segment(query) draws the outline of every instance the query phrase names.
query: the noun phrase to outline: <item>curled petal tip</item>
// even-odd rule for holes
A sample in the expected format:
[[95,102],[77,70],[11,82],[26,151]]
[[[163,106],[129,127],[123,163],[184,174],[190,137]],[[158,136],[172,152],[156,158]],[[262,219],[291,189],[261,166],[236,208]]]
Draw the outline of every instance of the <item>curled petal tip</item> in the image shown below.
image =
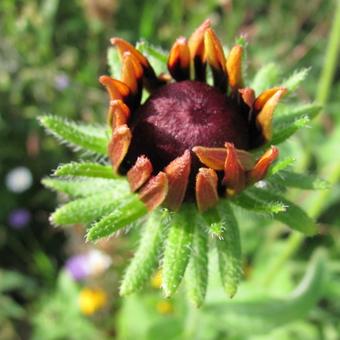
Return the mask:
[[168,189],[168,182],[167,175],[163,172],[159,172],[157,176],[151,178],[142,188],[139,193],[139,197],[144,203],[149,211],[153,210],[163,203],[167,195]]
[[231,50],[227,59],[226,65],[228,76],[229,84],[232,90],[235,91],[241,87],[243,82],[242,77],[242,60],[243,50],[242,46],[238,45],[235,45]]
[[190,151],[186,150],[183,155],[177,158],[170,163],[164,170],[167,176],[169,188],[165,203],[168,208],[172,210],[177,210],[182,203],[187,189],[191,167],[191,156]]
[[228,196],[232,196],[238,193],[243,190],[246,184],[245,179],[245,171],[238,158],[235,147],[232,143],[226,143],[225,146],[227,150],[227,156],[225,161],[224,170],[224,174],[223,183],[226,187],[226,192]]
[[210,19],[207,19],[196,29],[190,37],[188,41],[188,45],[190,53],[193,63],[193,67],[195,75],[195,80],[201,81],[205,81],[206,77],[206,63],[204,49],[205,51],[204,44],[204,35],[206,30],[210,27],[211,23]]
[[128,181],[130,185],[131,191],[135,192],[137,190],[150,178],[153,170],[152,164],[148,158],[144,156],[139,156],[134,166],[128,171],[127,175]]
[[211,168],[215,170],[222,170],[224,169],[224,165],[227,153],[227,150],[224,148],[213,148],[197,146],[192,149],[192,150],[203,164],[210,168]]
[[[287,93],[287,89],[283,88],[278,88],[278,90],[266,101],[261,110],[256,117],[256,122],[257,124],[260,128],[263,136],[266,141],[270,141],[272,137],[272,123],[273,115],[274,111],[278,104],[282,96],[283,96]],[[256,99],[255,106],[257,101]]]
[[241,97],[241,98],[246,105],[251,109],[252,108],[255,101],[255,93],[253,89],[251,88],[241,88],[243,89],[239,89],[238,91]]
[[111,43],[111,44],[117,47],[122,57],[124,53],[129,52],[145,67],[149,67],[149,63],[147,59],[132,45],[128,42],[123,39],[115,37],[110,39]]
[[113,132],[111,140],[109,144],[109,156],[111,160],[113,169],[117,171],[127,152],[132,138],[131,130],[126,125],[122,125],[115,128]]
[[276,146],[271,146],[271,148],[264,153],[258,160],[253,168],[247,175],[249,184],[251,184],[261,180],[264,179],[271,164],[278,158],[279,154],[279,150]]
[[262,92],[256,99],[254,104],[254,108],[256,111],[260,111],[264,106],[270,98],[277,94],[278,92],[282,94],[279,96],[281,96],[287,93],[287,89],[283,87],[273,87]]
[[186,39],[183,37],[179,37],[176,41],[172,47],[169,54],[168,63],[168,68],[170,73],[174,79],[178,81],[185,80],[190,78],[190,53],[188,45]]
[[125,53],[123,58],[122,69],[122,81],[128,86],[131,91],[131,99],[133,102],[133,106],[139,105],[141,99],[142,91],[142,85],[143,85],[142,81],[143,71],[138,70],[138,63],[140,67],[139,61],[136,61],[131,53]]
[[216,173],[213,169],[205,168],[200,168],[198,173],[196,177],[196,188],[195,186],[196,194],[196,198],[198,209],[203,212],[213,207],[217,204],[219,197],[218,198],[217,186],[218,178]]
[[126,99],[129,95],[130,94],[130,90],[128,86],[124,83],[118,80],[114,79],[109,76],[105,75],[101,76],[100,75],[99,81],[102,85],[106,87],[107,90],[111,100],[122,100]]
[[222,90],[226,90],[227,84],[227,79],[226,70],[225,66],[226,62],[222,46],[220,42],[213,29],[212,30],[209,26],[204,33],[204,48],[205,58],[207,62],[211,67],[214,81],[214,85]]
[[126,104],[121,100],[111,100],[110,103],[109,111],[108,116],[108,123],[110,127],[114,130],[116,127],[127,124],[127,122],[130,116],[130,110]]

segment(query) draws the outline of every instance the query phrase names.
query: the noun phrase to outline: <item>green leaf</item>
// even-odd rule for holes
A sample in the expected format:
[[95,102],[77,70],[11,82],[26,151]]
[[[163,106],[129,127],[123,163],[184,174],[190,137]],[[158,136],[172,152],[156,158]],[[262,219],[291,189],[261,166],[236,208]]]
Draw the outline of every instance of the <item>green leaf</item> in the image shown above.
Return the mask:
[[84,224],[92,222],[110,213],[118,206],[119,206],[121,201],[128,193],[122,193],[120,194],[114,191],[103,192],[86,198],[78,199],[68,203],[59,208],[51,215],[50,219],[52,224],[59,225],[66,225],[80,223],[84,223]]
[[121,58],[117,49],[118,48],[113,47],[109,47],[107,54],[107,59],[109,67],[111,77],[115,78],[116,79],[120,79],[122,63],[121,60]]
[[139,198],[137,194],[131,194],[120,201],[120,205],[116,207],[114,211],[110,214],[104,217],[99,221],[94,224],[89,230],[87,236],[87,241],[95,241],[101,238],[110,236],[122,228],[130,224],[138,219],[143,216],[147,214],[147,209],[143,202]]
[[273,126],[274,131],[276,130],[280,130],[281,128],[285,128],[289,126],[295,122],[297,120],[302,119],[305,117],[309,118],[311,120],[316,117],[321,110],[322,106],[318,104],[313,103],[311,104],[307,104],[299,106],[296,108],[292,108],[288,110],[280,115],[276,116],[274,114]]
[[124,278],[120,288],[120,295],[127,295],[140,290],[149,279],[153,272],[157,267],[159,259],[167,233],[168,222],[169,218],[169,211],[157,209],[149,215],[145,228],[141,232],[142,235],[139,246],[124,276]]
[[287,187],[291,187],[308,190],[322,190],[329,189],[330,186],[328,182],[322,179],[312,175],[301,174],[288,171],[282,171],[276,175],[272,177],[272,181],[279,184]]
[[168,54],[164,51],[152,45],[148,42],[144,41],[141,41],[136,44],[136,49],[140,51],[142,54],[146,56],[155,70],[156,74],[162,73],[163,72],[167,72],[167,68],[166,68],[168,56]]
[[298,71],[296,71],[280,85],[288,89],[288,91],[290,94],[294,92],[306,78],[310,70],[310,68],[305,68]]
[[288,157],[284,159],[277,162],[269,168],[267,175],[267,177],[268,177],[272,176],[289,167],[295,162],[295,159],[292,157]]
[[46,187],[55,191],[64,193],[72,197],[85,197],[103,192],[103,191],[114,190],[119,194],[130,191],[129,185],[127,181],[122,179],[117,179],[91,178],[80,178],[65,179],[53,178],[46,178],[42,180],[42,184],[46,186]]
[[62,141],[66,142],[72,146],[77,148],[82,149],[102,155],[107,156],[107,146],[109,141],[106,135],[106,127],[97,126],[85,125],[81,123],[77,123],[66,120],[59,117],[53,116],[43,116],[39,118],[40,123],[47,129],[55,136]]
[[286,207],[286,211],[276,213],[273,217],[279,221],[287,225],[293,229],[301,232],[307,235],[313,235],[317,233],[317,227],[313,219],[308,216],[302,209],[293,203],[287,200],[281,196],[273,193],[266,190],[255,188],[254,187],[247,190],[249,193],[254,196],[254,198],[261,201],[261,200],[265,203],[269,203],[275,201],[279,201],[283,203]]
[[212,315],[215,319],[215,324],[218,324],[220,329],[237,334],[237,336],[246,335],[265,334],[272,330],[297,320],[306,318],[308,314],[322,296],[326,277],[326,262],[325,255],[321,250],[315,253],[304,277],[299,285],[288,297],[259,299],[251,301],[229,302],[228,304],[224,302],[220,302],[208,304],[204,308],[208,315]]
[[253,197],[246,192],[242,192],[235,197],[231,200],[232,203],[241,207],[245,209],[253,211],[259,213],[271,214],[275,214],[286,211],[286,207],[284,203],[280,201],[274,200],[270,202],[266,201],[266,202],[259,200],[254,197]]
[[220,222],[223,227],[222,230],[221,238],[216,238],[216,243],[219,261],[219,265],[221,280],[224,290],[231,298],[236,294],[238,286],[242,276],[243,271],[242,268],[242,259],[241,246],[238,223],[231,208],[225,199],[218,204],[217,209],[220,218]]
[[257,95],[258,95],[263,91],[271,87],[278,82],[280,75],[280,69],[277,65],[273,63],[269,63],[264,66],[256,73],[255,77],[250,86],[252,88],[253,88]]
[[186,272],[186,286],[187,292],[189,299],[196,307],[200,307],[203,303],[205,298],[207,288],[208,276],[208,234],[206,228],[206,224],[198,214],[195,218],[194,223],[196,226],[193,237],[191,258]]
[[297,119],[291,124],[281,128],[282,129],[274,129],[272,139],[269,144],[272,145],[276,145],[282,143],[294,134],[300,129],[306,126],[310,121],[310,120],[306,115],[305,117]]
[[170,223],[170,229],[164,253],[163,266],[163,289],[166,297],[169,297],[173,295],[177,289],[183,277],[190,258],[192,246],[194,229],[196,227],[192,222],[196,207],[190,204],[183,204],[180,211],[173,214]]
[[120,177],[113,173],[112,167],[108,165],[102,165],[98,163],[86,162],[79,163],[73,162],[67,164],[59,165],[57,169],[54,173],[54,175],[59,176],[72,176],[93,177],[97,177],[111,179],[116,179]]

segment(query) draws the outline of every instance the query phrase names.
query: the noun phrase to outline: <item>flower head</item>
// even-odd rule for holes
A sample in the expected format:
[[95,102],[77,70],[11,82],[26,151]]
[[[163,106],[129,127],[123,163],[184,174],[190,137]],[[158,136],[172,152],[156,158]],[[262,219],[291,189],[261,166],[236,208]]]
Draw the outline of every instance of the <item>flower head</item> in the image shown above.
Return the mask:
[[[112,135],[109,147],[109,154],[114,170],[126,174],[132,190],[138,193],[150,211],[162,204],[172,210],[179,210],[182,202],[196,199],[199,211],[205,211],[216,204],[220,196],[232,196],[240,192],[247,186],[264,178],[269,167],[278,156],[278,148],[270,147],[262,156],[255,158],[249,151],[269,143],[272,135],[272,120],[273,112],[280,99],[287,91],[282,87],[277,87],[264,91],[256,97],[254,90],[243,85],[241,65],[243,49],[240,45],[234,46],[226,59],[221,44],[207,19],[188,40],[183,37],[178,38],[170,50],[167,64],[170,75],[162,75],[157,77],[147,58],[127,42],[119,38],[112,38],[112,43],[118,48],[122,61],[122,75],[120,81],[107,76],[102,76],[99,81],[107,88],[110,98],[108,121],[112,129]],[[151,92],[149,97],[143,104],[141,101],[143,88]],[[212,76],[212,85],[207,82],[207,72],[209,66]]]

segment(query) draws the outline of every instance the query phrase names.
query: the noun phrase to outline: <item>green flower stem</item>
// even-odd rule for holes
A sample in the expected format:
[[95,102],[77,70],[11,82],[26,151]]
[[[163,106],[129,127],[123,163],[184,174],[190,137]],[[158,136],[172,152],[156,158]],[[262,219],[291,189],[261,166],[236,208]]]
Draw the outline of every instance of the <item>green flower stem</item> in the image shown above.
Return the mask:
[[340,0],[336,0],[336,12],[334,18],[326,52],[325,60],[318,87],[316,99],[320,104],[325,105],[329,97],[330,91],[338,61],[338,58],[340,46]]

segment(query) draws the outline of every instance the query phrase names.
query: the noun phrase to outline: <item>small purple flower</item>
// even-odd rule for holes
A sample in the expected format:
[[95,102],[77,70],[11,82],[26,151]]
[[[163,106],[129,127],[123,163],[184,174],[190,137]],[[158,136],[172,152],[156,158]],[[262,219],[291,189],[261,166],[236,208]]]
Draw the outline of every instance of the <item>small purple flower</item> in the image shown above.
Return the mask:
[[56,75],[54,79],[55,86],[57,90],[62,91],[68,87],[70,82],[69,79],[69,77],[65,74],[61,73],[61,74]]
[[76,255],[71,257],[66,261],[65,266],[66,270],[70,273],[74,280],[81,280],[85,278],[89,275],[88,258],[89,257],[85,254],[81,254],[83,255]]
[[18,229],[16,230],[22,229],[27,226],[31,218],[31,214],[30,213],[27,209],[22,208],[20,209],[16,209],[11,212],[8,217],[8,224],[14,229]]

